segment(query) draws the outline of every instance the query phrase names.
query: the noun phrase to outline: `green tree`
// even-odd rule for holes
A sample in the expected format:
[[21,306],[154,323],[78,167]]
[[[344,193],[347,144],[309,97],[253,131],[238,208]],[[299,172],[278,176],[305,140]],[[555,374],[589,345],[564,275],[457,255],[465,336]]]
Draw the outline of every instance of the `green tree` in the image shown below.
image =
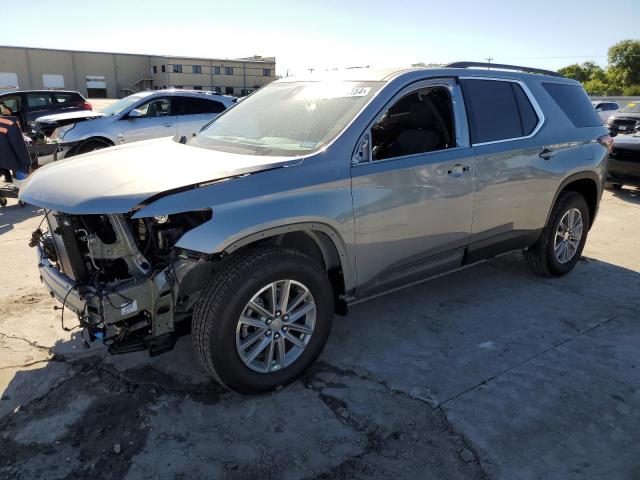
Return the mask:
[[605,71],[599,66],[593,62],[589,61],[582,64],[573,64],[558,70],[559,73],[568,78],[571,78],[584,83],[591,80],[596,80],[605,81]]
[[610,47],[608,51],[608,60],[610,68],[614,68],[619,71],[623,85],[628,86],[640,84],[640,40],[624,40]]

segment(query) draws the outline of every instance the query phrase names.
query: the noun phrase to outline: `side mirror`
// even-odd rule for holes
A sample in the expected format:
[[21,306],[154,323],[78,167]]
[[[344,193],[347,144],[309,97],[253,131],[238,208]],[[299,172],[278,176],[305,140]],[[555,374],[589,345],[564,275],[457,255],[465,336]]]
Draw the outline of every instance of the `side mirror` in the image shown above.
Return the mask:
[[186,144],[187,142],[187,137],[185,136],[181,136],[179,140],[179,143],[182,144]]
[[139,118],[143,116],[142,112],[140,110],[136,109],[132,109],[128,114],[128,118]]
[[370,145],[369,136],[367,133],[363,138],[358,147],[354,153],[350,162],[354,165],[362,163],[370,162]]

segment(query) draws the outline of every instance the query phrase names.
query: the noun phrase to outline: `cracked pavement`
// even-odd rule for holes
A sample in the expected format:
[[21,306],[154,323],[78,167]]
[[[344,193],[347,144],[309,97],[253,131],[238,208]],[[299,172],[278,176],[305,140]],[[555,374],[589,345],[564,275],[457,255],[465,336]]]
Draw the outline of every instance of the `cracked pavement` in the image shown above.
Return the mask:
[[[60,313],[39,282],[33,253],[26,242],[40,220],[37,209],[10,204],[0,214],[0,479],[150,478],[169,479],[207,478],[350,479],[385,478],[527,479],[640,478],[640,234],[640,194],[632,190],[605,192],[601,210],[580,263],[571,274],[556,280],[531,275],[517,253],[352,307],[348,317],[336,317],[330,340],[319,361],[297,382],[272,394],[252,398],[225,391],[207,378],[197,366],[188,336],[180,338],[174,351],[151,359],[143,352],[111,357],[100,344],[84,348],[78,330],[68,333],[60,327]],[[64,322],[69,327],[75,323],[70,314]]]

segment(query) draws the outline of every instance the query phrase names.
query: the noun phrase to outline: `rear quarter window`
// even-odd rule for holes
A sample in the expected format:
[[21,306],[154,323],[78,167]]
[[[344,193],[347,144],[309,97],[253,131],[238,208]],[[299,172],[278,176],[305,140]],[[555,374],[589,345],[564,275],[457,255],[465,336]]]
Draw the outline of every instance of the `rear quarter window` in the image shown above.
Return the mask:
[[585,92],[582,86],[542,82],[543,87],[574,125],[579,128],[601,126],[602,122]]
[[63,105],[73,103],[81,103],[84,101],[80,95],[73,93],[69,93],[65,92],[65,93],[54,92],[53,94],[54,104]]

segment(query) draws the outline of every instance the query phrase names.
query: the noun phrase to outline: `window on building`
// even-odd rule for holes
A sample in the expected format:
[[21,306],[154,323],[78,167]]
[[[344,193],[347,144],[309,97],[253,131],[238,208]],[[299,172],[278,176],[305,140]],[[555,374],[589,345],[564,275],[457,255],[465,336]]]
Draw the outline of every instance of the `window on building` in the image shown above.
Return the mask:
[[231,95],[233,95],[234,92],[233,87],[225,87],[225,93]]
[[233,67],[225,67],[225,75],[233,75]]
[[219,75],[221,72],[221,67],[217,66],[214,66],[213,69],[213,73],[217,75]]
[[387,110],[378,122],[371,128],[372,148],[372,160],[379,160],[418,154],[455,147],[455,137],[453,133],[452,104],[448,91],[442,87],[433,87],[420,90],[409,94],[399,100]]
[[202,90],[203,88],[203,87],[198,85],[194,85],[193,88],[193,90]]
[[182,73],[182,65],[178,64],[174,64],[172,69],[173,73]]
[[241,91],[241,95],[243,96],[248,95],[254,91],[253,89],[242,89]]
[[213,87],[213,90],[218,93],[221,93],[222,91],[221,87],[217,86]]
[[162,89],[166,89],[166,85],[164,85],[163,84]]
[[471,139],[472,143],[480,143],[521,137],[529,134],[538,123],[538,119],[528,99],[518,84],[513,82],[488,80],[471,79],[461,81],[466,106],[468,114]]
[[154,90],[159,90],[160,87],[158,86],[154,86]]
[[154,65],[152,68],[153,74],[157,74],[157,66]]
[[165,65],[161,65],[161,72],[164,73],[166,72],[166,68]]
[[198,65],[193,65],[192,68],[192,73],[195,74],[201,74],[202,72],[202,66]]
[[175,85],[171,88],[178,89],[183,89],[183,85]]
[[266,68],[264,69],[263,70],[263,76],[265,76],[267,77],[271,76],[271,69]]

